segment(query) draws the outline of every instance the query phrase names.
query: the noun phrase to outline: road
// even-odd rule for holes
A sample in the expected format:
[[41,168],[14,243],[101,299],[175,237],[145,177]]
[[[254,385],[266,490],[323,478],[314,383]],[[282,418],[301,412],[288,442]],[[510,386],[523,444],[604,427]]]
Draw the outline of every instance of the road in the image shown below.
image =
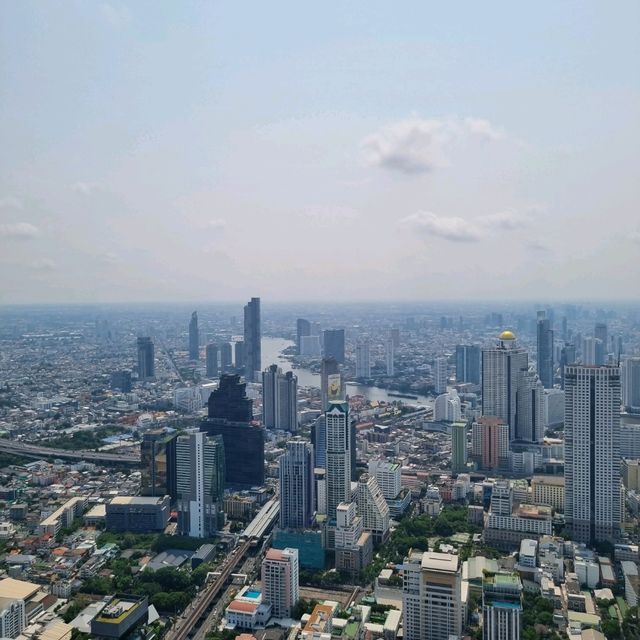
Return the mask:
[[140,457],[136,456],[80,450],[75,451],[56,449],[3,439],[0,439],[0,451],[29,457],[42,458],[54,458],[91,461],[105,464],[130,465],[139,466],[141,462]]
[[218,595],[230,576],[234,571],[239,562],[243,560],[250,548],[250,541],[246,541],[236,548],[234,552],[216,570],[220,572],[220,576],[202,589],[195,599],[189,606],[176,620],[173,626],[165,636],[165,640],[186,640],[198,624],[198,622]]

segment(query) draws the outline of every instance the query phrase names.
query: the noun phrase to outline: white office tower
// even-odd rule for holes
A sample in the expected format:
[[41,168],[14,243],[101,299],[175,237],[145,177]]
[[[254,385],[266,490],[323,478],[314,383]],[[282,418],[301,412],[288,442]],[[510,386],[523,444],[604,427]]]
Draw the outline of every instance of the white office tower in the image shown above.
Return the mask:
[[572,539],[589,544],[604,540],[613,541],[619,535],[621,519],[620,479],[620,367],[569,365],[565,371],[565,519],[572,532]]
[[434,421],[455,422],[460,421],[461,415],[461,403],[457,391],[452,388],[449,392],[439,395],[436,399],[434,405]]
[[182,387],[174,390],[174,406],[176,410],[188,413],[194,413],[203,408],[204,404],[202,401],[202,393],[200,387],[196,386],[197,387]]
[[294,608],[300,599],[299,590],[299,569],[298,550],[294,548],[286,548],[282,550],[270,548],[267,552],[262,562],[261,576],[262,580],[262,596],[264,602],[271,604],[273,617],[282,619],[291,617]]
[[516,337],[511,331],[505,330],[499,335],[497,345],[489,349],[482,349],[482,415],[500,418],[510,428],[510,441],[517,439],[517,427],[516,423],[518,383],[522,373],[528,371],[528,355],[526,349],[517,347]]
[[304,530],[312,525],[314,513],[315,497],[314,461],[313,446],[302,440],[292,440],[287,442],[287,451],[279,460],[280,497],[280,528],[285,529]]
[[401,464],[379,460],[371,460],[368,465],[368,473],[375,476],[382,493],[385,498],[391,500],[397,497],[400,493],[402,488],[401,481]]
[[375,544],[383,543],[388,537],[390,522],[390,511],[381,489],[374,475],[363,473],[358,480],[358,485],[356,495],[356,501],[359,514],[363,521],[363,528],[371,533]]
[[180,534],[198,538],[209,537],[217,532],[221,510],[219,506],[222,500],[224,490],[225,470],[224,444],[221,436],[209,436],[203,432],[192,432],[186,435],[178,436],[176,443],[176,479],[178,522],[178,530]]
[[490,513],[494,516],[511,516],[513,509],[513,490],[508,480],[496,481],[492,489],[490,504]]
[[327,515],[329,520],[336,518],[336,510],[339,503],[350,502],[351,496],[350,482],[351,478],[350,426],[349,425],[348,406],[346,402],[329,402],[329,407],[325,413],[326,437],[326,479]]
[[356,378],[362,378],[367,379],[371,377],[370,350],[370,344],[368,339],[359,340],[356,345]]
[[364,529],[363,524],[363,519],[358,515],[356,502],[344,502],[339,504],[336,509],[335,549],[355,549]]
[[517,406],[517,440],[535,443],[543,441],[545,426],[545,391],[544,386],[535,372],[531,371],[522,372],[519,379],[516,397]]
[[387,376],[394,376],[395,374],[394,366],[395,348],[393,338],[389,337],[385,342],[385,356],[386,372]]
[[632,357],[624,360],[622,364],[621,376],[622,384],[622,404],[627,412],[634,413],[640,413],[640,357]]
[[447,640],[451,637],[460,637],[462,632],[461,575],[458,555],[433,552],[413,552],[403,563],[403,596],[404,640]]
[[447,389],[448,371],[448,360],[444,357],[439,357],[435,359],[433,370],[434,387],[436,395],[445,393]]
[[277,365],[272,365],[262,373],[263,399],[263,422],[266,428],[296,432],[298,427],[297,386],[297,378],[291,371],[284,374]]
[[509,573],[497,573],[495,574],[486,574],[483,578],[482,586],[483,606],[483,640],[520,640],[522,624],[522,601],[521,597],[522,585],[518,575]]

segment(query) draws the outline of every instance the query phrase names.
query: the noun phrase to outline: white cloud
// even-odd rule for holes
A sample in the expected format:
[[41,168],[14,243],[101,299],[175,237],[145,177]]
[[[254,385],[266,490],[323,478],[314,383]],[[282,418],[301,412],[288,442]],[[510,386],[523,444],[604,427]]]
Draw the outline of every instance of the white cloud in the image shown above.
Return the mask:
[[86,196],[90,195],[100,188],[96,183],[91,183],[79,181],[71,185],[71,189],[75,192]]
[[302,216],[318,226],[329,226],[335,224],[345,224],[353,221],[358,218],[360,214],[357,210],[347,206],[337,205],[330,206],[322,205],[309,206],[302,212]]
[[52,260],[47,258],[41,258],[36,260],[29,264],[29,268],[33,269],[35,271],[46,272],[55,270],[57,267],[56,263]]
[[112,3],[105,2],[100,5],[99,9],[102,16],[110,25],[116,28],[123,28],[129,26],[132,20],[132,14],[127,6],[120,4],[116,5]]
[[449,217],[439,216],[431,212],[418,212],[404,218],[401,222],[402,226],[419,232],[457,242],[472,242],[481,239],[481,234],[477,228],[468,221],[460,217]]
[[19,239],[23,240],[32,239],[40,235],[40,231],[37,227],[30,223],[24,222],[18,222],[14,223],[10,223],[0,224],[0,237]]
[[631,239],[635,242],[639,244],[640,244],[640,230],[636,231],[631,233]]
[[520,229],[527,226],[529,223],[529,215],[522,213],[511,211],[505,211],[480,217],[478,220],[481,225],[489,229],[510,230]]
[[546,252],[550,251],[550,247],[544,242],[540,240],[536,239],[530,239],[524,244],[529,250],[537,252]]
[[106,264],[119,264],[122,262],[122,258],[117,254],[113,252],[104,252],[97,257],[102,262]]
[[226,226],[226,220],[221,218],[212,219],[207,221],[203,226],[203,228],[211,230],[224,230]]
[[7,196],[0,198],[0,209],[12,209],[21,210],[23,209],[23,205],[22,201],[18,198],[14,196]]
[[448,149],[453,141],[468,137],[474,137],[492,141],[500,140],[506,137],[505,133],[483,118],[469,117],[461,119],[452,117],[424,119],[414,116],[407,119],[386,125],[364,139],[361,146],[366,162],[372,166],[376,166],[407,174],[417,174],[430,172],[438,168],[449,166]]

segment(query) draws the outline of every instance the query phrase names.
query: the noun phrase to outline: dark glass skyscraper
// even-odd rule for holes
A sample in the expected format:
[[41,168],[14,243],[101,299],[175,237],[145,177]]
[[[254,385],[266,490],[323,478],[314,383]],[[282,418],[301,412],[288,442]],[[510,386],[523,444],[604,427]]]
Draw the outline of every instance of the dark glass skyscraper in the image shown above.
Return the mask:
[[125,393],[130,393],[132,389],[132,385],[131,372],[127,370],[117,371],[111,374],[111,390],[119,390]]
[[142,381],[152,379],[155,377],[155,364],[154,345],[150,337],[140,337],[137,339],[138,363],[138,378]]
[[606,357],[609,351],[608,346],[608,331],[606,323],[597,323],[595,327],[594,337],[601,342],[596,342],[595,351],[595,365],[605,365]]
[[246,397],[246,384],[241,382],[239,375],[222,375],[218,389],[211,393],[208,403],[208,416],[201,424],[201,430],[210,435],[221,435],[224,443],[226,470],[226,484],[231,487],[245,488],[264,484],[264,452],[265,432],[263,427],[253,424],[252,400]]
[[480,384],[481,356],[480,347],[476,345],[456,345],[456,381],[460,383],[465,383]]
[[554,338],[553,330],[551,327],[550,320],[545,316],[544,312],[539,312],[537,323],[537,367],[538,375],[545,389],[553,388],[554,369],[553,364]]
[[244,306],[244,339],[245,361],[245,378],[249,381],[257,381],[256,376],[260,376],[262,371],[261,362],[261,337],[260,314],[260,298],[254,297]]
[[331,329],[323,331],[324,357],[327,358],[333,358],[340,364],[344,364],[345,360],[345,333],[344,329]]
[[154,429],[143,433],[141,445],[141,459],[142,469],[141,492],[142,496],[159,496],[170,495],[172,499],[176,499],[176,432],[168,432],[163,429]]
[[189,325],[189,359],[195,361],[199,360],[199,339],[198,318],[197,311],[193,311]]

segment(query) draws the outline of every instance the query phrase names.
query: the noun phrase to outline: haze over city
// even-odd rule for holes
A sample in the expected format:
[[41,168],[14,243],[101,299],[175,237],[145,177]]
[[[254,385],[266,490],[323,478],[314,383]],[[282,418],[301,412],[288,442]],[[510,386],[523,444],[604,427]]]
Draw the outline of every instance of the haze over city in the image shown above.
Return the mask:
[[564,2],[522,6],[509,3],[367,3],[366,8],[329,2],[313,8],[293,2],[272,3],[24,2],[3,6],[0,126],[5,150],[0,161],[0,303],[239,300],[258,292],[266,300],[629,299],[640,280],[640,231],[638,196],[640,7],[635,3]]

